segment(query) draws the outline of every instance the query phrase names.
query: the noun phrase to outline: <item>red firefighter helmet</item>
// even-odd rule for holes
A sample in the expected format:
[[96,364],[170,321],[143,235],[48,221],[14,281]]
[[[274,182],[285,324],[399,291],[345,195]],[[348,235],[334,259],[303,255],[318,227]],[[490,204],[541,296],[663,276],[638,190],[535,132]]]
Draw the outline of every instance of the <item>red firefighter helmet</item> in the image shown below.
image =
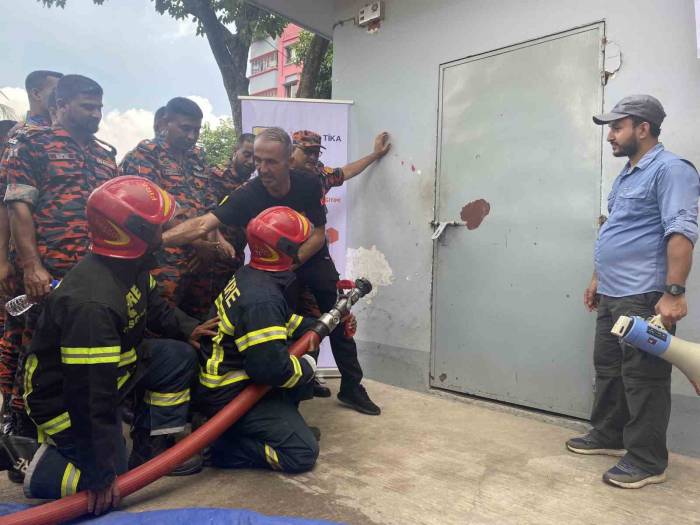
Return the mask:
[[264,210],[249,222],[246,230],[247,238],[251,253],[250,266],[256,269],[274,272],[288,271],[294,263],[298,261],[297,256],[299,246],[310,237],[313,227],[307,218],[289,207],[277,206]]
[[97,254],[120,259],[135,259],[144,255],[150,245],[159,244],[159,227],[171,219],[176,210],[176,203],[170,195],[148,179],[136,176],[120,176],[105,182],[93,191],[87,202],[87,217],[89,230],[92,241],[92,251]]

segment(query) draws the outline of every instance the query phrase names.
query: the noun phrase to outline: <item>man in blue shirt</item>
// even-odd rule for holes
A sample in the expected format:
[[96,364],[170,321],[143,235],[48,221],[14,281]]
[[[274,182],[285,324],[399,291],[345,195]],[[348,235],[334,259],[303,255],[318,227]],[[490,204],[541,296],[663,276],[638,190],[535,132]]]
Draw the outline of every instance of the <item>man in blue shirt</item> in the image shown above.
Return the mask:
[[658,313],[667,329],[674,331],[676,322],[686,316],[685,283],[691,267],[693,246],[698,237],[697,217],[700,179],[694,165],[665,150],[658,139],[665,112],[657,99],[648,95],[635,95],[624,98],[608,113],[592,118],[597,125],[609,124],[608,139],[615,157],[628,157],[629,161],[615,180],[608,198],[608,219],[601,227],[595,247],[595,270],[590,284],[584,294],[584,304],[590,311],[597,310],[594,362],[596,373],[595,398],[591,417],[592,429],[587,435],[567,440],[567,448],[574,453],[622,456],[621,460],[603,475],[604,482],[623,488],[641,488],[649,483],[663,483],[668,462],[666,436],[671,404],[671,365],[659,358],[622,343],[610,331],[620,315],[648,317]]

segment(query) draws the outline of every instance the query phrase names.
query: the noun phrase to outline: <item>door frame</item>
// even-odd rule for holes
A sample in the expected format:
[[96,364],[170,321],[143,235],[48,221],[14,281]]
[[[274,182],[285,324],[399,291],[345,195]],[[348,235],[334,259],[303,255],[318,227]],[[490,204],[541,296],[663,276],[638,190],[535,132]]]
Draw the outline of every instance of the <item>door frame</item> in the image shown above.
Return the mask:
[[[438,96],[436,130],[436,150],[433,219],[431,223],[435,229],[440,220],[440,181],[441,167],[444,72],[449,68],[529,47],[550,41],[597,29],[600,35],[599,65],[601,88],[600,112],[603,113],[606,86],[605,69],[606,25],[604,19],[569,29],[505,46],[489,51],[468,56],[439,64],[438,73]],[[446,390],[461,395],[472,395],[444,388],[438,385],[435,378],[436,340],[436,304],[438,299],[436,282],[438,270],[438,257],[440,237],[433,242],[430,309],[431,313],[430,359],[428,385],[430,389]],[[599,204],[598,215],[602,213],[603,206],[602,197],[603,175],[603,144],[604,134],[601,126],[600,136],[601,150],[599,162]],[[483,398],[492,401],[500,401],[496,398]]]

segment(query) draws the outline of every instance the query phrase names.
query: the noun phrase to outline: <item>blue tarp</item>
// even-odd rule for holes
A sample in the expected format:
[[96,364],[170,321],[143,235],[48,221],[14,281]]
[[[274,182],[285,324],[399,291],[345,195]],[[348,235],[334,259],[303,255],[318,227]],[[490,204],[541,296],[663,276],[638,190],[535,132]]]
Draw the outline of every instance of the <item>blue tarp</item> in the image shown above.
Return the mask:
[[[221,524],[232,525],[338,525],[334,522],[277,516],[267,516],[247,510],[208,508],[184,508],[179,509],[151,511],[136,513],[117,511],[92,519],[82,519],[79,523],[87,522],[98,525],[160,525],[166,523],[170,525],[217,525]],[[12,513],[30,507],[29,505],[15,504],[0,504],[0,516]]]

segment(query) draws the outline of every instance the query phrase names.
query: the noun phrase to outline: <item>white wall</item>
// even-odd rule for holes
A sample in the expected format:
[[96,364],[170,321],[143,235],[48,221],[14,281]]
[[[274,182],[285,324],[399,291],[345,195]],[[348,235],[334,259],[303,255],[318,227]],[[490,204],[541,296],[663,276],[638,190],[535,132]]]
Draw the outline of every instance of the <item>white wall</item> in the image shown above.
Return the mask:
[[[374,245],[386,257],[387,267],[377,258],[356,264],[366,270],[372,269],[386,281],[392,273],[392,286],[383,287],[362,312],[359,338],[367,354],[391,353],[390,366],[404,359],[427,367],[430,344],[430,314],[432,247],[430,221],[433,217],[439,64],[602,20],[606,22],[607,38],[620,45],[623,57],[622,68],[605,88],[605,109],[624,96],[633,93],[650,93],[660,98],[668,114],[661,137],[666,147],[700,166],[700,144],[696,132],[700,117],[700,61],[696,57],[696,47],[693,0],[463,0],[385,0],[387,16],[378,32],[372,34],[349,23],[335,28],[334,98],[353,99],[350,159],[369,152],[373,135],[384,128],[391,132],[395,148],[370,174],[349,183],[351,206],[349,247],[370,249]],[[690,316],[679,328],[680,336],[700,342],[700,271],[695,270],[689,286]],[[624,161],[613,157],[606,143],[603,148],[603,201]],[[355,15],[364,1],[336,0],[336,21]],[[674,379],[674,393],[691,396],[692,391],[681,376]]]

